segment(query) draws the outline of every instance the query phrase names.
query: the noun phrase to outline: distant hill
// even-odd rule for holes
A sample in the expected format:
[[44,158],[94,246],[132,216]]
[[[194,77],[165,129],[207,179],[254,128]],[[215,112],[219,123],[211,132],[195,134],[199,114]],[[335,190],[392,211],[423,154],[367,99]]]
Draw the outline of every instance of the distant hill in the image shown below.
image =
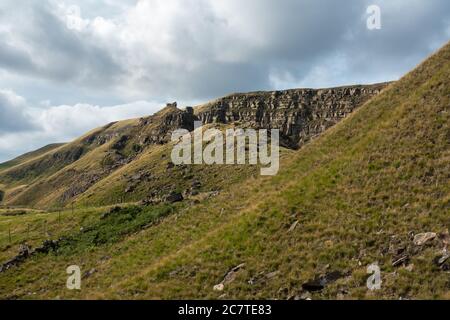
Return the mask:
[[26,153],[12,160],[2,163],[0,163],[0,171],[4,170],[11,167],[22,164],[30,160],[38,157],[44,154],[60,147],[64,145],[63,143],[58,143],[54,144],[50,144],[44,147],[34,151]]

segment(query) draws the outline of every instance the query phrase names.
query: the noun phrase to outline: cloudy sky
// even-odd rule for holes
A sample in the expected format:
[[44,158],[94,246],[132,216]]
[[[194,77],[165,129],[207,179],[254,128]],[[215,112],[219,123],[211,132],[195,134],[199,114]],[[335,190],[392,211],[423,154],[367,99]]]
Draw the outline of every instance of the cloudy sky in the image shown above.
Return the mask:
[[[450,39],[450,0],[179,0],[0,0],[0,162],[49,143],[68,141],[90,129],[115,120],[152,114],[168,102],[177,101],[182,105],[192,105],[233,92],[301,87],[327,87],[348,84],[378,82],[397,79]],[[367,29],[367,7],[377,4],[381,10],[381,30]]]

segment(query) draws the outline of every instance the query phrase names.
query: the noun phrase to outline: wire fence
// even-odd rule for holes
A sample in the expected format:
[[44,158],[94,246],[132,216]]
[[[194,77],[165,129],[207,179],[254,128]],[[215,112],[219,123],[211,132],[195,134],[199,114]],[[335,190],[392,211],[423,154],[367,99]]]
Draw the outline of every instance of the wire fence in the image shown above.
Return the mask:
[[[72,205],[69,209],[65,208],[53,208],[41,213],[44,214],[57,214],[56,219],[54,216],[50,219],[37,219],[31,222],[24,222],[23,224],[17,223],[11,223],[5,227],[2,228],[0,240],[0,251],[5,249],[12,245],[26,243],[36,240],[49,239],[55,234],[62,230],[63,219],[62,218],[63,212],[68,213],[66,212],[74,213],[74,206]],[[29,214],[34,211],[26,211],[17,207],[13,208],[0,208],[2,209],[11,210],[0,214],[3,217],[8,217],[12,218]],[[26,226],[22,225],[26,223]]]

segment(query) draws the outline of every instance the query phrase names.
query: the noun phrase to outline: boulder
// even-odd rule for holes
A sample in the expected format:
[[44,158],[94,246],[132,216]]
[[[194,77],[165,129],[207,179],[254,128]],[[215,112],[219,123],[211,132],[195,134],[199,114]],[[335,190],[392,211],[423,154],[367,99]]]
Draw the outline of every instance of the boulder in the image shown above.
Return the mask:
[[31,252],[31,248],[26,244],[21,244],[19,248],[19,256],[27,257],[29,256]]
[[171,169],[175,167],[175,164],[172,162],[168,162],[167,167],[165,168],[170,169]]
[[164,201],[170,203],[174,203],[183,201],[184,199],[182,194],[178,192],[172,192],[170,193],[164,197]]
[[83,274],[83,279],[85,279],[91,276],[98,271],[94,268],[92,269],[91,269]]
[[134,191],[135,189],[135,185],[128,185],[125,190],[124,192],[126,193],[130,193]]
[[442,254],[438,255],[434,260],[434,264],[441,269],[445,271],[450,271],[450,253],[445,250]]
[[407,264],[409,260],[409,256],[406,254],[396,257],[394,257],[392,261],[392,266],[395,267],[402,265],[406,265]]
[[276,277],[282,273],[279,271],[273,271],[275,272],[271,272],[267,274],[266,273],[266,278],[269,279],[275,278]]
[[294,222],[290,227],[288,231],[289,232],[293,232],[297,226],[299,222],[298,220]]
[[332,283],[345,276],[345,274],[339,271],[334,271],[321,276],[319,276],[307,282],[302,285],[302,289],[309,292],[322,291],[328,284]]
[[220,283],[220,284],[215,285],[213,288],[214,291],[223,291],[224,289],[224,284]]
[[415,236],[413,241],[415,245],[420,246],[421,246],[432,240],[433,240],[436,238],[437,234],[432,232],[426,232],[428,233],[424,233],[418,234]]
[[234,281],[238,272],[243,268],[245,267],[245,263],[244,263],[235,267],[228,272],[225,276],[222,282],[224,284],[228,284]]
[[223,290],[225,286],[226,285],[234,281],[236,277],[238,272],[243,268],[245,267],[245,263],[243,263],[231,269],[224,277],[224,278],[221,283],[218,284],[213,287],[214,291],[223,291]]

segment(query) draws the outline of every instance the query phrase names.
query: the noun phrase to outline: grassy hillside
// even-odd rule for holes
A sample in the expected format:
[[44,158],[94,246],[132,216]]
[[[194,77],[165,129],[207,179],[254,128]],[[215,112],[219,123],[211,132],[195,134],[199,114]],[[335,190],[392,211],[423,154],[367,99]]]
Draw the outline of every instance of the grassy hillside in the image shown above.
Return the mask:
[[49,176],[68,165],[76,161],[82,157],[92,149],[96,147],[98,142],[95,138],[104,136],[103,137],[107,135],[111,125],[110,125],[94,130],[74,141],[61,147],[39,155],[27,161],[14,166],[0,172],[0,178],[3,183],[12,186],[27,184],[31,184],[35,181]]
[[4,185],[6,192],[5,202],[9,205],[22,205],[47,208],[64,206],[73,201],[75,197],[84,192],[97,182],[123,166],[128,164],[159,141],[140,141],[152,133],[163,134],[170,129],[167,123],[177,116],[180,111],[167,108],[152,116],[145,118],[128,120],[110,124],[94,130],[74,141],[58,149],[35,158],[30,161],[23,163],[0,172],[0,182]]
[[[136,120],[118,122],[112,123],[101,128],[95,129],[76,140],[63,146],[41,155],[30,160],[9,168],[0,172],[0,182],[6,186],[6,196],[5,203],[15,205],[37,205],[38,200],[45,202],[45,197],[53,194],[55,197],[58,191],[55,185],[59,182],[51,179],[52,175],[67,173],[67,168],[83,159],[94,159],[97,153],[113,142],[115,137],[128,130]],[[66,176],[64,183],[56,186],[59,188],[74,182]],[[101,162],[93,160],[92,165],[96,165]],[[86,170],[86,167],[81,167],[80,171]]]
[[[126,206],[121,209],[98,208],[86,215],[86,209],[75,210],[74,214],[46,213],[46,221],[55,233],[66,237],[54,252],[34,256],[21,265],[0,274],[0,297],[5,298],[99,298],[133,299],[156,298],[266,298],[289,299],[300,298],[325,299],[383,298],[387,299],[450,298],[449,260],[443,259],[449,243],[450,209],[450,44],[437,53],[399,81],[393,84],[346,119],[300,150],[283,157],[279,175],[272,177],[248,177],[227,186],[216,196],[168,205],[146,206]],[[14,247],[22,240],[24,222],[34,218],[34,212],[16,217],[0,215],[0,247],[10,255]],[[78,264],[84,273],[81,291],[68,291],[65,287],[67,266]],[[382,286],[380,290],[371,291],[366,288],[367,266],[375,262],[381,267]],[[305,284],[318,277],[330,276],[333,271],[338,279],[319,291],[311,292]],[[413,241],[423,232],[435,232],[436,236],[421,246]],[[46,239],[39,228],[32,232],[34,241]],[[7,228],[12,228],[17,237],[8,245]],[[220,282],[224,285],[222,290],[213,290]]]
[[47,153],[64,145],[65,144],[61,143],[59,144],[51,144],[34,151],[24,154],[12,160],[2,163],[0,163],[0,171],[19,165],[31,160],[35,158],[37,158]]

